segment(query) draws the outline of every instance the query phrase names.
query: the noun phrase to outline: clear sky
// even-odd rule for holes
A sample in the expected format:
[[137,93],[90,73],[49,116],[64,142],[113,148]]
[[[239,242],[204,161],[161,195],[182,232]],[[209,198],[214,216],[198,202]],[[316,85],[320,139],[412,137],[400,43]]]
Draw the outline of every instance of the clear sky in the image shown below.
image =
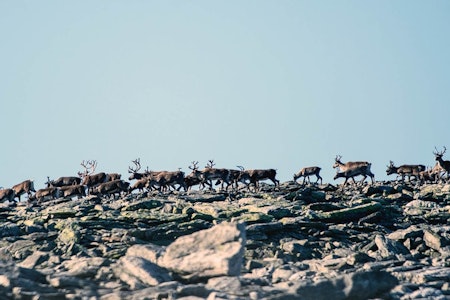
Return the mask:
[[1,124],[0,186],[7,187],[26,179],[34,179],[36,188],[42,188],[47,177],[72,176],[81,170],[80,161],[89,159],[98,161],[97,171],[118,172],[128,179],[127,169],[132,160],[139,157],[143,166],[153,170],[176,170],[181,167],[188,174],[190,161],[197,160],[202,168],[209,159],[215,159],[216,167],[275,168],[281,181],[292,180],[292,174],[302,167],[316,165],[322,167],[323,181],[334,183],[332,164],[337,153],[345,160],[364,160],[372,162],[372,170],[378,180],[388,179],[384,170],[391,159],[397,164],[414,163],[434,165],[433,147],[448,146],[444,159],[450,158],[450,1],[200,1],[2,1],[0,5],[0,91]]

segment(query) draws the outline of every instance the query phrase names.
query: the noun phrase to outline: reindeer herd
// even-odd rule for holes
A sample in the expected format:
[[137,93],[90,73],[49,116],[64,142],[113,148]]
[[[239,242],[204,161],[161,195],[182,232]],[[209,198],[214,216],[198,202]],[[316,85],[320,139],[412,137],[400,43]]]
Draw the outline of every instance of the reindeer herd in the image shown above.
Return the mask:
[[[214,186],[220,185],[221,190],[237,190],[240,184],[250,190],[253,185],[255,191],[259,189],[259,181],[270,180],[276,188],[280,184],[276,177],[276,169],[256,169],[246,170],[239,165],[237,169],[215,168],[214,160],[209,160],[207,164],[202,170],[198,168],[199,161],[193,161],[189,167],[191,173],[187,175],[180,170],[176,171],[151,171],[147,169],[141,172],[140,158],[132,161],[133,165],[128,168],[130,175],[128,180],[134,180],[133,184],[121,179],[121,174],[113,173],[95,172],[97,165],[97,161],[82,161],[80,165],[84,168],[84,172],[78,172],[78,176],[61,177],[55,180],[51,180],[47,177],[47,187],[36,191],[32,180],[26,180],[10,188],[0,189],[0,201],[7,200],[12,203],[16,198],[20,201],[20,196],[27,193],[29,201],[37,200],[39,202],[48,199],[82,197],[87,195],[112,196],[119,194],[129,194],[136,190],[140,192],[147,191],[158,191],[163,193],[173,190],[182,190],[187,191],[196,185],[201,190],[207,188],[214,191]],[[414,180],[420,184],[425,183],[436,183],[440,181],[448,181],[450,177],[450,161],[442,159],[446,151],[446,146],[442,151],[434,150],[436,165],[431,168],[427,168],[423,165],[403,165],[396,167],[393,161],[387,166],[386,175],[397,174],[404,182],[406,178],[410,181]],[[375,183],[375,177],[371,170],[371,163],[364,161],[350,161],[345,163],[341,162],[342,156],[337,155],[333,167],[337,170],[333,180],[343,177],[345,186],[350,178],[356,185],[355,177],[362,176],[361,184],[368,177]],[[303,186],[307,181],[311,183],[310,176],[316,176],[316,182],[322,184],[322,179],[320,175],[321,167],[314,166],[303,168],[292,177],[294,182],[303,177]]]

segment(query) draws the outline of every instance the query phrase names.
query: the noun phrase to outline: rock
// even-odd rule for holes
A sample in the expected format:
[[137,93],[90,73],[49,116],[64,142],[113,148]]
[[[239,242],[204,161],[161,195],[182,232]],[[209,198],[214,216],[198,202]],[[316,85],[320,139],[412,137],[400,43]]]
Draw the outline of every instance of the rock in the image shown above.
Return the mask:
[[208,278],[220,276],[238,276],[241,270],[246,238],[245,233],[245,225],[241,223],[240,224],[224,222],[211,228],[194,233],[190,235],[181,237],[167,247],[166,251],[158,262],[159,265],[176,273],[181,277],[187,280],[194,281],[204,278]]
[[321,212],[317,214],[317,219],[326,221],[331,222],[346,222],[354,220],[358,220],[363,217],[373,213],[381,209],[382,205],[378,202],[372,202],[370,203],[361,205],[353,207],[341,209],[339,210],[327,212]]
[[159,207],[161,207],[163,205],[161,201],[154,199],[147,199],[145,200],[137,201],[133,203],[129,204],[127,204],[123,207],[120,209],[123,211],[135,211],[141,209],[153,209]]
[[19,236],[21,233],[20,227],[17,224],[9,222],[4,222],[6,223],[0,223],[0,238],[1,238],[12,236]]
[[405,255],[409,254],[409,250],[401,243],[397,241],[388,239],[384,236],[382,235],[376,235],[374,240],[376,245],[378,249],[377,254],[379,254],[382,258],[386,258],[388,259],[392,258],[397,255]]
[[47,252],[37,251],[33,253],[20,263],[19,266],[26,268],[31,269],[35,268],[38,264],[40,264],[45,261],[49,258],[49,254]]
[[73,276],[81,278],[94,278],[100,268],[109,262],[106,259],[101,257],[80,257],[72,256],[71,259],[65,261],[61,264],[67,271],[67,275]]
[[430,230],[426,230],[425,229],[423,238],[426,245],[431,248],[437,251],[441,251],[442,249],[442,247],[446,246],[447,241],[442,237],[436,233]]
[[[287,182],[275,190],[269,185],[263,185],[263,192],[249,192],[245,188],[228,193],[208,191],[134,193],[118,199],[90,197],[75,200],[59,199],[43,202],[38,205],[23,202],[0,206],[0,298],[13,299],[182,299],[322,299],[359,299],[356,290],[369,293],[360,297],[403,300],[418,297],[448,297],[450,290],[449,260],[450,256],[450,184],[423,185],[393,182],[339,186],[310,184],[304,186]],[[392,275],[399,282],[392,286]],[[382,286],[386,281],[391,287]]]
[[417,226],[416,225],[412,225],[405,229],[400,229],[393,232],[388,235],[387,237],[392,240],[399,240],[403,241],[409,238],[414,238],[418,237],[423,236],[423,230]]
[[338,300],[342,299],[363,300],[379,297],[394,287],[398,282],[395,277],[386,272],[373,271],[367,272],[358,272],[336,277],[335,279],[322,280],[314,283],[306,282],[296,283],[292,285],[287,293],[270,297],[271,300],[279,299],[318,300],[327,300],[331,299]]
[[276,205],[272,205],[268,206],[264,206],[260,207],[256,206],[247,206],[243,208],[247,209],[250,212],[254,212],[261,213],[272,216],[276,219],[281,219],[281,218],[293,216],[293,214],[289,209],[281,207],[277,207]]
[[130,285],[131,288],[134,289],[140,286],[144,287],[149,286],[155,286],[163,282],[171,281],[172,279],[170,275],[167,271],[155,264],[141,257],[133,256],[126,255],[119,260],[118,264],[115,268],[115,272],[117,277],[118,277]]
[[408,215],[412,215],[412,216],[425,214],[426,212],[437,208],[438,206],[435,202],[420,200],[414,200],[407,203],[404,207],[405,213]]
[[126,251],[126,256],[131,256],[140,257],[149,261],[156,264],[158,260],[162,255],[164,253],[164,249],[163,247],[152,244],[147,244],[143,245],[139,244],[140,245],[134,245],[128,248],[127,253]]

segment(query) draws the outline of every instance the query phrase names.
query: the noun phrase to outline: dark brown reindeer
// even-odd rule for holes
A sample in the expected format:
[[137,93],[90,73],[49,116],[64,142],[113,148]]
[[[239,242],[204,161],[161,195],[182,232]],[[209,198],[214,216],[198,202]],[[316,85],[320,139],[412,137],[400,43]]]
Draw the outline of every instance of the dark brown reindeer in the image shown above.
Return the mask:
[[15,185],[11,188],[14,192],[15,193],[15,197],[17,197],[19,202],[20,202],[20,196],[23,194],[27,193],[29,198],[32,195],[31,192],[36,192],[36,190],[34,188],[34,182],[31,180],[27,180]]
[[98,173],[94,174],[95,170],[97,166],[97,162],[95,160],[91,161],[89,160],[85,162],[84,159],[81,163],[81,164],[85,169],[85,173],[78,172],[78,175],[82,178],[82,182],[81,185],[83,185],[87,187],[89,193],[91,189],[97,185],[105,182],[107,178],[107,174],[103,172]]
[[276,170],[274,169],[253,169],[249,170],[245,170],[241,173],[238,181],[243,183],[247,185],[247,189],[250,190],[250,186],[253,184],[256,190],[260,189],[259,188],[259,181],[265,180],[268,179],[272,181],[274,183],[275,187],[279,186],[279,180],[276,179]]
[[73,176],[59,177],[58,179],[54,180],[50,180],[49,176],[47,176],[47,180],[46,184],[48,188],[53,187],[60,187],[65,186],[76,185],[81,184],[81,178],[79,177]]
[[186,176],[185,177],[185,183],[187,190],[190,190],[193,186],[200,185],[199,189],[201,190],[204,188],[204,184],[203,184],[200,171],[198,169],[198,161],[192,161],[191,166],[187,167],[191,170],[191,173]]
[[198,171],[200,172],[200,177],[202,180],[202,182],[210,187],[210,189],[213,189],[213,180],[220,180],[221,188],[223,191],[224,185],[225,182],[227,185],[226,190],[230,185],[230,172],[228,169],[220,168],[222,169],[214,168],[215,167],[214,160],[209,160],[208,163],[202,171]]
[[127,179],[132,180],[139,180],[147,176],[148,174],[148,172],[142,173],[139,172],[141,168],[140,159],[141,158],[138,158],[132,161],[132,162],[135,166],[134,168],[130,166],[129,167],[127,172],[131,174],[130,177]]
[[147,166],[145,172],[139,172],[141,168],[140,160],[139,158],[137,159],[132,161],[132,163],[136,166],[134,167],[129,166],[128,171],[131,175],[130,174],[129,180],[138,180],[149,177],[157,175],[161,172],[166,172],[164,171],[150,171]]
[[395,166],[393,161],[390,161],[390,164],[387,166],[386,175],[397,174],[397,179],[400,175],[402,179],[403,182],[405,179],[405,177],[408,177],[408,180],[411,181],[411,177],[414,177],[416,180],[419,179],[420,173],[426,170],[425,166],[420,164],[418,165],[402,165],[398,167]]
[[103,196],[114,196],[117,192],[120,196],[120,194],[123,193],[127,194],[129,191],[129,183],[119,179],[115,179],[117,180],[108,181],[100,184],[93,188],[92,194]]
[[[233,169],[229,169],[229,180],[230,184],[234,190],[237,190],[239,187],[239,179],[241,176],[241,175],[245,170],[243,166],[238,166],[236,167],[240,170]],[[216,185],[220,184],[221,182],[219,179],[216,183]],[[228,186],[225,188],[228,189]]]
[[450,161],[446,160],[443,160],[442,158],[446,151],[446,147],[444,145],[443,150],[444,151],[439,152],[435,146],[435,149],[436,151],[432,153],[435,155],[435,159],[439,164],[439,165],[441,168],[443,173],[441,173],[443,174],[439,177],[443,179],[445,174],[447,174],[447,176],[446,180],[448,180],[450,176]]
[[117,173],[107,173],[106,176],[106,182],[111,181],[120,180],[121,178],[121,174]]
[[35,194],[30,196],[29,199],[29,201],[34,200],[38,200],[36,201],[40,202],[44,200],[50,199],[52,200],[58,198],[60,195],[60,189],[57,187],[49,187],[45,188],[37,190]]
[[310,178],[311,175],[315,175],[317,179],[316,182],[316,183],[320,180],[321,185],[322,183],[322,178],[320,175],[321,168],[316,166],[311,166],[313,167],[306,167],[301,169],[300,171],[293,175],[293,179],[296,183],[299,178],[304,177],[303,180],[302,184],[304,185],[305,184],[305,180],[308,179],[308,182],[311,183]]
[[71,198],[75,196],[76,196],[80,199],[82,197],[86,196],[85,187],[86,186],[80,185],[73,185],[71,186],[64,186],[59,188],[60,190],[60,196],[64,198]]
[[175,189],[175,186],[178,185],[177,191],[183,187],[186,192],[187,190],[185,179],[184,172],[180,171],[161,171],[157,173],[149,175],[146,187],[150,189],[155,188],[163,192],[168,191],[171,186]]
[[344,164],[341,160],[342,156],[337,155],[335,159],[335,163],[333,166],[333,168],[339,169],[335,175],[334,180],[338,178],[345,178],[344,186],[350,177],[356,185],[355,177],[361,175],[363,176],[361,183],[369,176],[371,177],[372,185],[374,182],[374,174],[370,171],[371,163],[364,161],[348,162]]

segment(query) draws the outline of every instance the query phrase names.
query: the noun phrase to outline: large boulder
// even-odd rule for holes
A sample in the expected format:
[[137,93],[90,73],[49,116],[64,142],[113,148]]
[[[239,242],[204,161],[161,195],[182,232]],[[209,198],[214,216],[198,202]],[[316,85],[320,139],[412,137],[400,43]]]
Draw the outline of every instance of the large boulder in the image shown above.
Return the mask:
[[166,251],[158,261],[159,265],[172,271],[185,280],[194,281],[220,276],[239,276],[241,271],[246,240],[245,227],[245,223],[225,222],[208,229],[199,231],[190,235],[180,237],[167,247]]

